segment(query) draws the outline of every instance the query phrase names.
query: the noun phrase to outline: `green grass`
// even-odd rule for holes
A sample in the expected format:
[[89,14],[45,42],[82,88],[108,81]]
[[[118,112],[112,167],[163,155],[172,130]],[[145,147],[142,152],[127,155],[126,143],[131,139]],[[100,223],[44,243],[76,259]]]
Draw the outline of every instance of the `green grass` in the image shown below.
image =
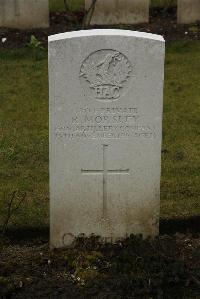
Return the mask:
[[0,159],[1,163],[0,170],[0,180],[1,198],[5,196],[8,200],[9,194],[15,190],[23,191],[27,191],[27,198],[22,212],[23,216],[19,221],[27,224],[36,225],[42,223],[43,224],[47,221],[48,173],[48,110],[47,65],[46,59],[36,62],[32,60],[30,50],[22,49],[23,50],[1,51],[0,58],[0,97],[1,101],[0,112],[0,126],[1,130],[0,147]]
[[200,81],[199,77],[200,69],[200,42],[180,42],[172,44],[168,49],[166,60],[165,84],[164,121],[164,132],[162,164],[162,206],[161,210],[164,217],[200,215],[200,186],[199,182],[200,178],[200,124],[199,109]]
[[[27,199],[13,219],[12,224],[18,226],[43,226],[48,225],[49,218],[48,211],[49,202],[48,197],[48,90],[47,67],[47,55],[46,51],[42,60],[34,61],[29,49],[22,49],[10,50],[0,49],[0,98],[1,102],[0,109],[0,191],[0,219],[2,223],[5,215],[5,200],[9,200],[9,194],[16,190],[20,192],[27,192]],[[186,42],[182,41],[171,44],[167,48],[165,74],[163,141],[161,196],[161,218],[185,217],[200,215],[200,136],[199,98],[200,92],[199,74],[200,70],[200,42]]]

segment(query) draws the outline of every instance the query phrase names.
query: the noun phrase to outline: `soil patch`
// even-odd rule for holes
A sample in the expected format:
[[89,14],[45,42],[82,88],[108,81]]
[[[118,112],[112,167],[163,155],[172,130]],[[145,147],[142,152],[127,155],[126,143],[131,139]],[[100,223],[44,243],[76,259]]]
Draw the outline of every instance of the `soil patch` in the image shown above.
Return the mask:
[[174,235],[163,235],[154,240],[144,240],[139,236],[131,236],[125,240],[114,244],[101,244],[96,236],[87,239],[83,237],[78,238],[73,246],[67,249],[59,249],[50,251],[48,243],[42,239],[18,244],[8,240],[4,240],[0,245],[0,298],[76,298],[152,298],[199,298],[200,294],[200,235],[183,234],[177,233]]
[[[47,43],[48,36],[54,34],[68,31],[79,30],[81,29],[82,20],[84,15],[82,11],[74,13],[70,12],[61,12],[51,13],[50,18],[50,26],[48,29],[26,30],[19,30],[3,28],[0,28],[0,47],[9,48],[13,48],[26,46],[30,39],[31,35],[36,36],[46,47]],[[175,7],[166,11],[158,9],[151,10],[150,22],[148,24],[130,25],[102,26],[92,26],[89,28],[117,28],[126,29],[158,34],[163,35],[167,42],[172,41],[179,39],[185,39],[200,40],[200,23],[187,25],[178,25],[176,19],[176,12]]]

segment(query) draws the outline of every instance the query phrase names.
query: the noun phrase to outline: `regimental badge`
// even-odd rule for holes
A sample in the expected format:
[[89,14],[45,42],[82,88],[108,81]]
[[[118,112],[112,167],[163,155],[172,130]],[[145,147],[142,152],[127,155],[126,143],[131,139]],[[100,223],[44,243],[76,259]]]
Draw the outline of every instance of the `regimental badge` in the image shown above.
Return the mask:
[[111,101],[118,100],[122,96],[124,88],[126,88],[131,76],[132,72],[132,67],[130,63],[126,57],[121,53],[117,51],[113,50],[100,50],[91,54],[83,63],[80,70],[80,78],[86,95],[96,99],[100,101]]

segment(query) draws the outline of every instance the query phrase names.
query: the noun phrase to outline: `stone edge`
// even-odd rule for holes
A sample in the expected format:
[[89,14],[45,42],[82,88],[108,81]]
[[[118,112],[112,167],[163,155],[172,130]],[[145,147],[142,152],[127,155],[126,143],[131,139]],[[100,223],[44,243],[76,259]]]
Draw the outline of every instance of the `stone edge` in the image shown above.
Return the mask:
[[67,32],[58,34],[52,35],[48,37],[48,42],[52,42],[62,40],[74,38],[86,37],[95,36],[116,36],[133,37],[147,39],[163,42],[165,42],[164,38],[160,35],[150,33],[135,31],[128,30],[114,29],[92,29],[90,30],[84,30]]

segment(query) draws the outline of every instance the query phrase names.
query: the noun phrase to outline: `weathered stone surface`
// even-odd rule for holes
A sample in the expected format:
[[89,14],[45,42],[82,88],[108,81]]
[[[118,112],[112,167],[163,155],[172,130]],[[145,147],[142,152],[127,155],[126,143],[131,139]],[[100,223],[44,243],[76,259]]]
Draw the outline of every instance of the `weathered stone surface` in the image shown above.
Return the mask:
[[200,0],[178,0],[178,9],[177,13],[178,19],[178,23],[183,24],[196,23],[194,22],[200,21]]
[[88,235],[93,233],[102,236],[103,240],[113,241],[133,233],[154,236],[158,234],[159,220],[159,204],[162,122],[163,82],[164,64],[164,41],[161,36],[144,33],[121,30],[90,30],[53,35],[49,39],[49,75],[50,97],[50,187],[51,209],[51,244],[54,248],[68,245],[81,233]]
[[[145,23],[149,21],[149,0],[98,0],[96,4],[95,10],[90,24],[106,25],[107,24],[130,24]],[[92,0],[85,0],[86,8],[87,10],[91,6]]]
[[49,26],[49,0],[0,0],[0,27],[17,28],[21,29],[36,28],[44,28]]

